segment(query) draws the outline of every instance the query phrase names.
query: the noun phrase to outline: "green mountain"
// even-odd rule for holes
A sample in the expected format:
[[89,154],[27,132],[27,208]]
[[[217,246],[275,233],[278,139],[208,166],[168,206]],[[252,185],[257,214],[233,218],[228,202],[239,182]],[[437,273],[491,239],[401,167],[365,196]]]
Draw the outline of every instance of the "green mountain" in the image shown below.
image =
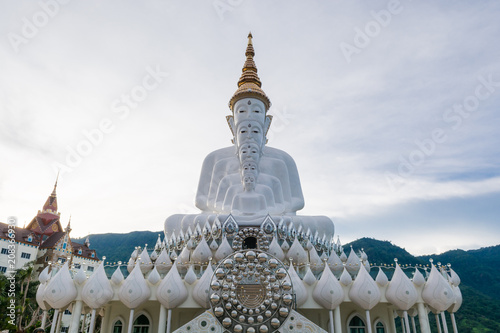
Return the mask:
[[[444,264],[451,263],[452,267],[461,279],[460,287],[463,297],[463,305],[456,314],[456,318],[459,332],[464,333],[495,332],[500,333],[500,283],[498,277],[500,277],[500,245],[496,246],[467,251],[455,250],[436,255],[426,256],[413,256],[404,249],[387,241],[382,241],[370,238],[362,238],[343,246],[347,256],[350,251],[350,245],[356,251],[363,249],[368,256],[370,263],[377,265],[394,263],[395,257],[401,265],[428,265],[430,258],[434,259],[434,263],[440,262]],[[135,247],[148,244],[148,248],[153,248],[160,233],[163,239],[163,232],[138,231],[125,234],[97,234],[89,236],[91,247],[96,250],[99,257],[106,256],[106,262],[115,262],[120,261],[127,263]],[[430,315],[432,332],[437,332],[434,316]],[[453,332],[450,320],[448,320],[448,331]],[[72,240],[83,244],[84,238]]]
[[[106,262],[109,263],[121,261],[126,264],[130,258],[131,253],[132,253],[137,245],[144,249],[145,244],[148,244],[148,248],[153,248],[157,241],[159,233],[161,234],[163,240],[163,232],[161,231],[156,232],[146,231],[137,231],[124,234],[115,233],[97,234],[89,235],[90,248],[95,249],[99,258],[106,256]],[[72,241],[83,244],[86,237],[78,238],[72,239]]]
[[347,248],[351,246],[356,250],[364,249],[368,257],[369,261],[373,264],[386,263],[388,264],[393,263],[394,258],[398,258],[399,263],[412,265],[419,264],[425,265],[429,264],[429,259],[433,259],[435,263],[450,264],[460,277],[462,283],[496,299],[500,299],[500,280],[498,279],[500,271],[500,245],[473,250],[466,251],[462,250],[454,250],[439,254],[420,256],[416,257],[410,254],[405,250],[387,241],[381,241],[369,238],[362,238],[344,246],[344,249],[348,255]]
[[470,251],[457,250],[449,251],[439,255],[427,256],[419,257],[427,261],[431,257],[444,264],[451,263],[454,270],[458,273],[461,278],[462,283],[478,290],[485,294],[500,300],[500,283],[499,279],[500,263],[500,245],[498,246],[488,247]]
[[[363,248],[371,263],[393,263],[394,258],[398,258],[399,264],[420,264],[427,265],[431,257],[435,263],[451,264],[453,269],[459,276],[461,280],[460,288],[463,298],[463,305],[455,315],[459,332],[500,332],[500,283],[498,279],[500,275],[500,245],[467,251],[461,250],[455,250],[436,255],[413,256],[403,249],[387,241],[381,241],[369,238],[362,238],[343,246],[347,254],[350,245],[357,251]],[[430,315],[432,332],[437,332],[434,317]],[[449,321],[448,332],[454,332]]]
[[345,253],[348,255],[350,251],[349,247],[352,246],[355,251],[363,250],[368,255],[368,259],[370,263],[378,265],[381,264],[389,264],[394,263],[394,259],[397,258],[399,263],[412,265],[419,264],[426,264],[428,263],[410,254],[406,250],[395,245],[388,241],[382,241],[370,238],[362,238],[343,246]]

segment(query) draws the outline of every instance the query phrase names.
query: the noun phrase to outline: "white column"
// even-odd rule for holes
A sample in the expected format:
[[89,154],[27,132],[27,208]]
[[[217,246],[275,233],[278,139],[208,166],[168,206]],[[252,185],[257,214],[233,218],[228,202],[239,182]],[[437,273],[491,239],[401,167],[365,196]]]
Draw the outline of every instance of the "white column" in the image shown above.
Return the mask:
[[131,333],[132,331],[133,322],[134,314],[134,309],[131,309],[130,311],[128,327],[128,333]]
[[166,308],[162,305],[160,303],[159,325],[158,323],[158,333],[165,333],[166,327]]
[[91,316],[90,326],[89,329],[89,333],[93,333],[94,332],[95,320],[96,313],[96,309],[92,309]]
[[427,312],[423,303],[418,303],[417,307],[418,313],[418,318],[419,320],[421,333],[430,333],[430,326]]
[[56,327],[58,320],[57,320],[59,313],[59,309],[55,309],[54,314],[52,319],[52,323],[50,333],[54,333],[56,329]]
[[83,333],[85,330],[86,321],[87,317],[87,314],[84,314],[83,317],[82,324],[80,332]]
[[452,321],[453,329],[454,333],[458,333],[458,331],[455,318],[454,313],[450,313],[450,314]]
[[403,333],[409,333],[411,332],[407,332],[406,327],[404,320],[404,318],[402,317],[400,317],[402,330]]
[[445,314],[444,310],[442,313],[441,311],[441,316],[443,328],[444,333],[448,333],[448,330]]
[[436,323],[437,325],[438,333],[442,333],[441,327],[440,323],[439,316],[438,314],[435,314]]
[[404,311],[403,313],[405,325],[406,331],[407,333],[411,333],[409,324],[409,320],[407,311]]
[[64,313],[65,312],[61,311],[60,310],[59,315],[57,319],[57,322],[56,333],[59,333],[61,329],[62,318]]
[[395,323],[394,313],[393,309],[389,308],[388,311],[388,315],[390,327],[390,332],[395,333],[397,333]]
[[333,310],[329,310],[330,327],[330,333],[335,333],[334,324]]
[[413,315],[411,318],[413,332],[416,333],[417,333],[416,325],[415,321],[415,317]]
[[44,329],[45,329],[47,316],[48,315],[48,311],[46,310],[44,310],[42,315],[41,328]]
[[366,319],[367,323],[368,333],[372,333],[372,325],[371,321],[370,314],[369,310],[366,310]]
[[81,317],[81,313],[83,304],[83,300],[77,300],[74,305],[73,308],[72,316],[69,331],[69,333],[78,333],[78,330]]
[[170,309],[168,309],[167,324],[167,328],[166,333],[170,333],[171,327],[171,320],[172,310]]
[[335,332],[338,333],[342,333],[342,326],[340,309],[340,305],[336,307],[334,311],[334,318],[335,316],[334,322]]

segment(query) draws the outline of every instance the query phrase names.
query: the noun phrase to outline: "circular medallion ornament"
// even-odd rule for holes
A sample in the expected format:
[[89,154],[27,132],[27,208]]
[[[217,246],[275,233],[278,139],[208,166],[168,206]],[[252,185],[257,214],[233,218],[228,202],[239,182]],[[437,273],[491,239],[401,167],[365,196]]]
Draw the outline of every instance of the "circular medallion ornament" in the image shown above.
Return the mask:
[[263,251],[253,249],[236,252],[223,259],[217,267],[211,281],[210,300],[213,312],[221,325],[227,330],[234,332],[260,332],[265,333],[276,330],[283,324],[293,308],[293,291],[286,268],[279,260]]

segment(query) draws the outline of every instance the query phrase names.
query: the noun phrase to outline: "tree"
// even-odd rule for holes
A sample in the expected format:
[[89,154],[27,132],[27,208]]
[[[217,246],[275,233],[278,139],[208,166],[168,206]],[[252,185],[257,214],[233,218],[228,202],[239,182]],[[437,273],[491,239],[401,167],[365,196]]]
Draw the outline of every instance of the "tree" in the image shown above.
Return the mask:
[[[8,296],[9,292],[10,282],[4,274],[0,274],[0,309],[8,309],[10,303],[11,297]],[[16,329],[15,324],[12,324],[12,319],[9,315],[9,311],[2,311],[0,314],[0,329],[5,330],[3,329],[7,329],[13,333]]]
[[[15,287],[14,300],[15,298],[15,318],[14,322],[7,312],[0,314],[0,327],[3,329],[8,329],[11,333],[15,332],[20,333],[31,333],[36,327],[40,325],[40,317],[42,312],[36,301],[36,292],[39,285],[39,281],[34,281],[35,272],[33,268],[33,262],[29,262],[23,267],[17,270],[14,275]],[[0,307],[6,310],[13,298],[11,293],[9,293],[10,285],[10,281],[6,275],[0,275]]]

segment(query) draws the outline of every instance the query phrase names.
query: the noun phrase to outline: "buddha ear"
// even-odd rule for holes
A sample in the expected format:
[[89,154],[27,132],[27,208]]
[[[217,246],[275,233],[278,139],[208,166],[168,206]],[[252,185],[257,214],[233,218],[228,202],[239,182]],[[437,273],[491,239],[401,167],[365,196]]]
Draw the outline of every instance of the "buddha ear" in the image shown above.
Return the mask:
[[267,134],[269,130],[273,117],[272,115],[267,115],[265,119],[264,129],[265,135],[264,133],[265,143],[266,144],[268,143]]
[[234,117],[232,115],[228,115],[227,117],[226,115],[226,119],[230,129],[233,136],[233,140],[232,138],[231,141],[234,145],[235,141],[236,129],[234,121]]
[[266,137],[269,130],[273,117],[272,115],[267,115],[265,119],[264,130]]
[[235,136],[236,130],[235,124],[234,121],[234,117],[232,115],[228,115],[227,117],[226,115],[226,119],[231,131],[232,135]]

